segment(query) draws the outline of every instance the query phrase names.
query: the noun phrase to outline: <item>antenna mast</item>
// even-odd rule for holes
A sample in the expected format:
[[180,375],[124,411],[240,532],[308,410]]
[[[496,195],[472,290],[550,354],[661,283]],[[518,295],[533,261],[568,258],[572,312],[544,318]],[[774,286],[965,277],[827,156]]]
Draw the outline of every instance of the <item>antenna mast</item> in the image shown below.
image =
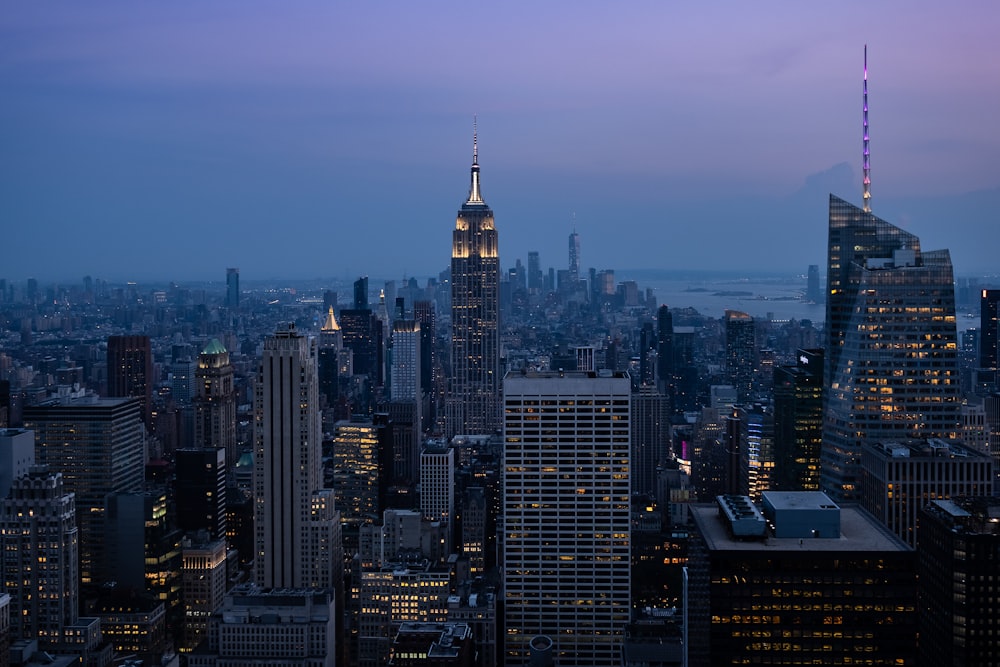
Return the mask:
[[863,210],[868,213],[871,213],[870,168],[869,130],[868,115],[867,63],[867,45],[864,46],[864,68],[863,91]]

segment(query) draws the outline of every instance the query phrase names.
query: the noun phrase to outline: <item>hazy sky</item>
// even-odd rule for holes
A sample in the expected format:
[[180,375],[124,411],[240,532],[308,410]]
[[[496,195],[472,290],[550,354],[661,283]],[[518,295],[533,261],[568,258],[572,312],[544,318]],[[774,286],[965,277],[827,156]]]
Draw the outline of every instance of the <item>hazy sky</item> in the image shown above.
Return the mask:
[[873,212],[920,235],[924,249],[950,248],[957,273],[996,272],[1000,222],[1000,4],[993,2],[304,2],[1,2],[0,30],[0,277],[76,280],[86,274],[112,279],[223,279],[226,266],[239,266],[244,280],[273,277],[427,276],[448,266],[455,213],[467,195],[473,114],[478,114],[483,195],[495,212],[504,268],[537,249],[545,266],[566,267],[566,237],[576,224],[585,267],[792,270],[825,263],[827,193],[860,203],[862,53],[868,43]]

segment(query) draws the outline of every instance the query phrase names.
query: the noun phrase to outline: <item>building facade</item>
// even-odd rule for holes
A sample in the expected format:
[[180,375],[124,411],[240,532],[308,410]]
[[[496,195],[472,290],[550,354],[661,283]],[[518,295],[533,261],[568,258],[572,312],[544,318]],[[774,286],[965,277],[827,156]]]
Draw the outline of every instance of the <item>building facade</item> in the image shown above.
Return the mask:
[[446,438],[458,434],[489,434],[500,428],[499,273],[498,239],[492,211],[482,199],[476,141],[474,137],[473,161],[469,196],[458,212],[453,234],[451,268],[451,374],[446,402]]
[[503,525],[504,613],[505,665],[529,665],[529,641],[538,634],[552,637],[559,665],[613,664],[619,655],[624,631],[630,617],[630,414],[631,384],[627,375],[568,372],[508,374],[504,383]]
[[923,252],[917,237],[832,195],[830,199],[826,317],[827,331],[821,485],[836,500],[857,500],[861,444],[867,440],[957,438],[960,406],[955,308],[952,265],[947,250]]
[[222,448],[225,453],[225,460],[228,467],[234,467],[240,456],[237,446],[236,429],[236,393],[234,383],[234,370],[230,362],[230,355],[223,345],[216,339],[212,339],[199,355],[195,372],[196,384],[194,403],[194,448]]

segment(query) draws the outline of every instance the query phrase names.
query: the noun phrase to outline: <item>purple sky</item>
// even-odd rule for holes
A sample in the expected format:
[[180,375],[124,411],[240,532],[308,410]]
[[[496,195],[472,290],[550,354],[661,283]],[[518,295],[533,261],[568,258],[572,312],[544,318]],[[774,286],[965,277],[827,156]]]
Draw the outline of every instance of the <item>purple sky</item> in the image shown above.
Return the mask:
[[4,241],[0,277],[76,280],[86,274],[112,279],[223,279],[225,266],[239,266],[245,280],[274,277],[392,277],[433,275],[448,265],[455,212],[467,195],[473,113],[478,115],[484,197],[496,214],[504,268],[537,249],[545,267],[566,265],[566,237],[576,223],[585,267],[805,271],[807,264],[825,264],[827,193],[860,203],[862,48],[868,43],[873,212],[920,235],[924,249],[950,248],[959,275],[997,271],[1000,214],[1000,6],[990,2],[818,3],[510,2],[499,3],[327,2],[265,3],[215,1],[155,3],[89,2],[9,3],[0,17],[0,212]]

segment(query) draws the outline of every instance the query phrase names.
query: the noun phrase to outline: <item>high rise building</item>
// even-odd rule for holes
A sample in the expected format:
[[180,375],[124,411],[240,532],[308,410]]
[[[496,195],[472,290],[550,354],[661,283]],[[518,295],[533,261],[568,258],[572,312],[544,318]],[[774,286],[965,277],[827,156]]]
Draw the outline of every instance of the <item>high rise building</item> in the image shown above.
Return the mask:
[[1000,366],[1000,324],[1000,289],[983,289],[981,293],[980,308],[980,346],[979,365],[981,369],[992,370],[995,374]]
[[180,449],[175,452],[175,486],[174,501],[177,513],[177,526],[180,530],[193,534],[204,530],[213,539],[225,539],[227,532],[227,503],[226,480],[227,474],[226,453],[224,449],[207,447],[195,449]]
[[477,138],[474,132],[473,158],[469,196],[458,212],[453,238],[451,268],[451,376],[446,408],[446,435],[492,433],[500,427],[499,284],[498,240],[492,211],[483,200],[480,189],[480,168],[478,163]]
[[439,521],[444,528],[446,539],[446,552],[451,553],[456,516],[455,499],[455,457],[453,448],[446,445],[440,446],[427,445],[421,453],[420,462],[420,509],[424,518],[430,521]]
[[0,499],[6,498],[12,487],[14,480],[26,474],[35,464],[35,444],[34,433],[25,429],[15,428],[0,428]]
[[756,402],[751,404],[741,405],[735,411],[739,424],[739,439],[738,450],[739,456],[738,473],[740,494],[749,496],[753,501],[759,501],[765,491],[773,490],[776,459],[774,451],[774,418],[773,407],[768,403]]
[[234,370],[230,362],[229,353],[217,339],[212,339],[199,355],[195,372],[196,382],[196,391],[194,399],[194,448],[222,448],[225,453],[227,467],[235,467],[241,453],[237,450],[236,425],[236,391],[234,385]]
[[334,507],[333,491],[322,488],[321,437],[318,392],[316,342],[298,333],[292,324],[265,339],[263,355],[256,385],[253,482],[255,509],[255,580],[263,588],[333,588],[339,570],[340,518]]
[[53,403],[25,408],[25,426],[35,432],[36,462],[62,474],[66,491],[75,494],[77,525],[80,531],[79,548],[79,565],[81,584],[101,584],[107,559],[104,535],[105,498],[110,494],[142,491],[145,459],[143,428],[140,416],[140,399],[124,399],[95,399],[84,402]]
[[843,665],[861,662],[882,665],[914,665],[917,653],[917,602],[916,553],[856,506],[839,507],[821,492],[764,492],[763,513],[744,496],[719,496],[716,503],[691,505],[690,511],[695,527],[690,548],[685,606],[688,659],[691,667],[719,666],[736,664]]
[[239,268],[226,268],[226,293],[225,304],[227,308],[235,310],[239,308],[240,302]]
[[823,369],[824,357],[822,349],[801,349],[796,352],[796,366],[777,366],[774,371],[773,393],[774,399],[774,450],[776,465],[774,480],[776,490],[787,491],[818,491],[820,478],[820,454],[822,442],[823,408]]
[[863,444],[861,456],[861,503],[864,508],[909,546],[916,547],[919,541],[917,519],[919,510],[931,500],[963,496],[991,495],[993,481],[992,460],[990,456],[957,443],[932,439],[927,441],[885,442],[870,441]]
[[993,665],[997,664],[997,638],[1000,634],[1000,616],[997,612],[997,556],[1000,548],[1000,496],[932,500],[920,510],[919,520],[920,532],[917,551],[920,588],[920,659],[916,664],[928,666]]
[[369,283],[367,275],[359,278],[354,282],[353,288],[354,292],[354,309],[358,310],[369,309]]
[[645,385],[635,388],[632,394],[631,463],[632,494],[640,494],[655,495],[656,489],[657,471],[670,459],[670,441],[671,437],[669,403],[667,398],[654,387]]
[[819,303],[823,298],[820,286],[820,277],[818,265],[809,265],[808,269],[807,278],[806,300],[813,303]]
[[630,618],[630,381],[625,374],[530,372],[523,375],[508,374],[504,382],[503,526],[504,539],[503,558],[505,607],[504,618],[506,665],[529,665],[529,640],[541,634],[552,638],[559,665],[612,665],[619,659],[624,630]]
[[952,265],[947,251],[922,252],[918,238],[832,195],[829,212],[829,248],[826,316],[827,332],[821,485],[837,500],[859,499],[857,481],[861,446],[864,441],[937,438],[954,439],[958,434],[960,396],[957,363],[957,342]]
[[226,541],[207,539],[202,540],[186,538],[182,545],[182,564],[181,575],[182,597],[184,604],[184,617],[183,634],[180,646],[181,651],[191,651],[207,636],[209,620],[214,612],[222,607],[227,589],[227,574]]
[[728,380],[737,390],[738,396],[740,401],[750,400],[753,396],[753,382],[756,366],[756,343],[754,319],[746,313],[733,310],[725,310],[726,375]]
[[543,275],[540,263],[540,256],[538,251],[529,251],[528,256],[528,263],[527,286],[530,292],[537,294],[541,292],[543,287]]
[[919,238],[871,214],[867,72],[867,51],[865,47],[863,101],[863,208],[858,208],[831,194],[829,204],[828,264],[827,268],[824,421],[821,457],[821,487],[836,500],[859,500],[858,477],[862,442],[958,437],[960,395],[953,270],[948,250],[922,251]]
[[319,339],[318,359],[319,389],[321,396],[325,398],[326,407],[331,407],[335,404],[339,394],[340,372],[340,357],[343,347],[342,333],[334,313],[334,309],[332,305],[328,307],[327,316],[321,328]]
[[580,253],[580,238],[578,233],[574,230],[568,237],[568,279],[575,283],[580,279],[581,258]]
[[137,397],[140,401],[142,419],[148,430],[151,426],[153,379],[152,354],[149,337],[141,335],[108,336],[107,372],[108,384],[108,397],[114,398]]
[[60,640],[63,629],[77,622],[79,601],[78,542],[74,496],[64,485],[61,473],[50,471],[46,466],[35,466],[26,474],[15,479],[9,497],[0,500],[0,563],[4,585],[3,592],[10,595],[11,636],[20,639],[39,639],[49,645]]

